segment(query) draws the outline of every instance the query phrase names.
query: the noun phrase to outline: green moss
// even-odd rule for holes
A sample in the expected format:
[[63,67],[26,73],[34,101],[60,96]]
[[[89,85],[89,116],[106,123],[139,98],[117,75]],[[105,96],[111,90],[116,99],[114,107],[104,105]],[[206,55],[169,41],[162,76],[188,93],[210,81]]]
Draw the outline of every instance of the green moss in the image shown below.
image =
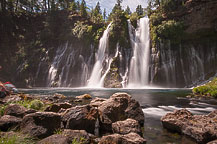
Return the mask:
[[0,108],[0,115],[3,116],[6,108],[7,107],[7,103],[6,105],[2,105]]
[[42,110],[43,106],[44,108],[44,103],[42,101],[38,100],[34,100],[30,102],[30,108],[37,110]]
[[192,93],[199,95],[197,94],[205,96],[209,95],[215,98],[217,98],[217,78],[214,78],[212,81],[202,86],[197,87],[193,88],[192,92],[194,92]]

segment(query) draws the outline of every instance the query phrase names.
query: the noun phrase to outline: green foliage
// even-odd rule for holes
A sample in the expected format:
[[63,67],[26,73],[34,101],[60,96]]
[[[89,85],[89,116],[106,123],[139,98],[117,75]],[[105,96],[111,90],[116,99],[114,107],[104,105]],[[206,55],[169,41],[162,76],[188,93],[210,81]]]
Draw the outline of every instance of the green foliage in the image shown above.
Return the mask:
[[36,110],[42,110],[44,106],[44,103],[41,101],[36,99],[30,102],[30,106],[29,107]]
[[[75,26],[72,30],[73,35],[78,38],[80,38],[78,39],[84,38],[85,35],[88,31],[88,25],[84,24],[84,22],[80,21],[76,21],[78,22],[74,24],[76,25],[73,26]],[[90,31],[90,28],[89,29]]]
[[17,137],[15,136],[11,136],[13,137],[0,137],[0,144],[16,144],[17,140]]
[[133,14],[132,13],[128,5],[126,9],[125,8],[125,13],[129,15]]
[[205,95],[210,95],[214,97],[215,98],[217,98],[217,78],[214,78],[212,81],[202,86],[197,87],[193,88],[192,92],[195,94],[203,95],[207,96]]
[[216,89],[211,92],[211,96],[214,96],[212,97],[217,98],[217,89]]
[[81,137],[80,139],[74,138],[72,142],[72,144],[81,144],[85,143],[85,138]]
[[62,134],[63,133],[63,129],[59,129],[55,130],[54,134]]
[[7,103],[6,105],[1,105],[0,110],[0,116],[3,116],[6,108],[7,107]]
[[172,40],[173,43],[177,43],[181,41],[180,40],[183,34],[183,24],[181,22],[177,22],[174,20],[170,20],[166,21],[163,21],[162,24],[157,26],[157,33],[159,37],[164,39],[168,39]]
[[85,0],[82,0],[82,1],[80,5],[80,15],[83,17],[87,17],[87,13],[86,9],[86,7],[87,9]]
[[136,12],[138,16],[142,16],[144,13],[143,9],[141,5],[138,5],[136,9]]
[[131,14],[130,18],[131,24],[135,27],[133,28],[137,28],[137,21],[139,18],[137,13],[135,12]]
[[35,142],[34,140],[26,136],[21,136],[17,134],[11,136],[5,135],[7,136],[1,136],[0,139],[0,144],[34,144]]

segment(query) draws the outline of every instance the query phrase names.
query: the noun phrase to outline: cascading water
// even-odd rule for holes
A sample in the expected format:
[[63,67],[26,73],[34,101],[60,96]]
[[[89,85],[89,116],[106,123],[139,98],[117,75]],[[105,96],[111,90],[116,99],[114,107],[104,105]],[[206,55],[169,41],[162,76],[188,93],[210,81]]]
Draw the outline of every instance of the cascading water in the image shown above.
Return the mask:
[[129,82],[127,87],[134,87],[132,88],[139,87],[143,87],[148,85],[149,81],[149,65],[150,47],[149,28],[149,19],[147,18],[141,18],[138,22],[138,27],[135,31],[135,35],[134,33],[134,29],[130,22],[131,21],[128,21],[129,33],[131,42],[133,49],[133,57],[131,58],[129,76]]
[[[86,84],[89,72],[88,67],[91,57],[85,59],[84,56],[82,56],[78,50],[71,45],[67,43],[66,44],[61,46],[57,49],[56,54],[50,66],[48,73],[47,82],[47,86],[50,87],[69,87],[75,83],[79,86],[85,86]],[[76,81],[77,76],[78,77],[80,78],[79,81]],[[81,71],[78,73],[74,70]]]
[[103,87],[102,82],[100,82],[102,76],[103,64],[104,61],[106,56],[106,49],[108,45],[109,31],[110,31],[111,23],[107,26],[107,28],[104,32],[102,38],[100,39],[98,51],[96,55],[96,61],[93,68],[90,78],[88,82],[88,87]]

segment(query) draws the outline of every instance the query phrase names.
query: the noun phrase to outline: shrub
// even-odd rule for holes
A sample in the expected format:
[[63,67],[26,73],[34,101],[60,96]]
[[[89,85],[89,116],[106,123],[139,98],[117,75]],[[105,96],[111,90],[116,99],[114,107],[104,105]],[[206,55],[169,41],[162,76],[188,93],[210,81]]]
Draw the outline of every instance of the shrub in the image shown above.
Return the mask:
[[38,100],[34,100],[30,102],[30,108],[37,110],[42,110],[43,106],[44,108],[44,103],[42,101]]
[[168,39],[172,40],[173,43],[177,43],[180,42],[181,38],[183,34],[184,30],[183,24],[180,22],[178,22],[174,20],[171,20],[167,21],[163,21],[162,24],[158,25],[157,28],[157,32],[158,36],[164,39]]
[[212,97],[217,98],[217,89],[211,92],[211,96],[214,96]]

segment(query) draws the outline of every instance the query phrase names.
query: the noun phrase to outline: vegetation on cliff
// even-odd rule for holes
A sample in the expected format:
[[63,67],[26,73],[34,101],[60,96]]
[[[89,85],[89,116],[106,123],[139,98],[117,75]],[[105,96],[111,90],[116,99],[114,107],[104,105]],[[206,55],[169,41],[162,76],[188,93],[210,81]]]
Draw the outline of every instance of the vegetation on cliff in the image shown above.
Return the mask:
[[197,87],[193,88],[192,92],[197,96],[197,95],[202,96],[211,96],[215,98],[217,98],[217,78],[214,78],[213,80],[204,85]]
[[147,13],[150,19],[150,31],[152,43],[153,47],[155,47],[157,43],[162,41],[165,40],[171,40],[171,43],[174,44],[180,43],[181,40],[183,36],[184,30],[184,25],[182,21],[183,20],[178,19],[174,14],[177,9],[182,9],[186,0],[177,1],[171,0],[166,0],[162,1],[156,0],[151,0],[146,10],[147,10]]

